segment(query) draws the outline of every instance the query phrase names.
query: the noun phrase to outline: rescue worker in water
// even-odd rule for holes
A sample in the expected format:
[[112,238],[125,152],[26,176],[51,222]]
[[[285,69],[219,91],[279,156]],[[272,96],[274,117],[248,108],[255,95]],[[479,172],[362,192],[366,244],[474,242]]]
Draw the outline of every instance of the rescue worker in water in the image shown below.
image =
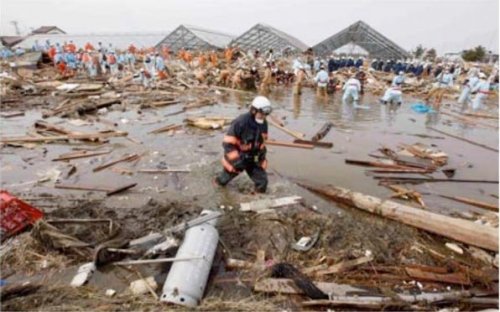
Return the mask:
[[267,188],[268,180],[266,170],[267,166],[265,141],[268,135],[268,125],[265,117],[270,114],[272,110],[270,101],[265,96],[257,96],[252,102],[249,112],[241,115],[232,122],[223,140],[224,155],[222,159],[223,170],[214,180],[214,184],[221,186],[225,186],[227,184],[241,172],[245,171],[255,184],[255,192],[264,193]]

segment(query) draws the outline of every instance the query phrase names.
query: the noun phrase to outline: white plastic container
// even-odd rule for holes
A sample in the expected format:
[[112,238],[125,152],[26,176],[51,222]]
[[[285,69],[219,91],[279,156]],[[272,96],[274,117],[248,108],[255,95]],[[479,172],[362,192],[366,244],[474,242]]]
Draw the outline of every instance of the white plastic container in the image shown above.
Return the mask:
[[[187,261],[179,261],[173,263],[170,270],[164,285],[160,301],[172,303],[189,307],[194,307],[199,304],[203,295],[211,268],[218,243],[219,235],[215,227],[218,218],[215,218],[202,224],[189,228],[186,232],[182,244],[178,250],[175,258],[199,257],[203,258]],[[201,215],[210,214],[215,212],[209,211],[203,211]]]

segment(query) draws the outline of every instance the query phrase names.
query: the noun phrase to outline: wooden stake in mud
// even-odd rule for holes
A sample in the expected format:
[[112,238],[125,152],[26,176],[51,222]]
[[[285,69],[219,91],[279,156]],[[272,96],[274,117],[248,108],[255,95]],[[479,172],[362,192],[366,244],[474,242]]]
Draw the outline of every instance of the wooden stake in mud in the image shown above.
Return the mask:
[[123,162],[129,162],[138,159],[140,156],[137,154],[131,154],[119,159],[108,163],[97,167],[92,170],[95,172],[96,172],[112,166],[118,163]]

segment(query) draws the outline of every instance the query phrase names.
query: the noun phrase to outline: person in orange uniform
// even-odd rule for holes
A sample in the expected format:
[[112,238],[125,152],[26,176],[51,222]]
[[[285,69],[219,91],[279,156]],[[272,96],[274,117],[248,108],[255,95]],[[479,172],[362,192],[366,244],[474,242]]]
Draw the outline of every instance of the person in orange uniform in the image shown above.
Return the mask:
[[210,61],[213,67],[216,67],[218,63],[218,58],[216,52],[212,50],[212,53],[211,51],[209,58],[210,56]]

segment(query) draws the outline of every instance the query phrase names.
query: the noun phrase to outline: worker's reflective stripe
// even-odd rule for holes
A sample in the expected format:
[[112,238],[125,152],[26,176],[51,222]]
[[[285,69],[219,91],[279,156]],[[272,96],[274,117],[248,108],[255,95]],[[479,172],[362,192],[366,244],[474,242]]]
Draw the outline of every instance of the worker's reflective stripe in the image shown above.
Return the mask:
[[234,136],[224,135],[223,142],[226,143],[235,145],[239,145],[239,140]]
[[240,153],[236,150],[234,150],[226,154],[227,159],[230,161],[238,159],[240,155],[238,154]]
[[222,160],[222,164],[225,170],[232,173],[236,173],[237,172],[235,168],[231,165],[231,163],[224,158],[226,157],[223,157]]
[[250,143],[248,144],[241,144],[240,146],[240,150],[244,152],[249,151],[251,150],[252,146],[252,144]]
[[261,166],[264,170],[267,169],[268,163],[266,159],[262,161]]

